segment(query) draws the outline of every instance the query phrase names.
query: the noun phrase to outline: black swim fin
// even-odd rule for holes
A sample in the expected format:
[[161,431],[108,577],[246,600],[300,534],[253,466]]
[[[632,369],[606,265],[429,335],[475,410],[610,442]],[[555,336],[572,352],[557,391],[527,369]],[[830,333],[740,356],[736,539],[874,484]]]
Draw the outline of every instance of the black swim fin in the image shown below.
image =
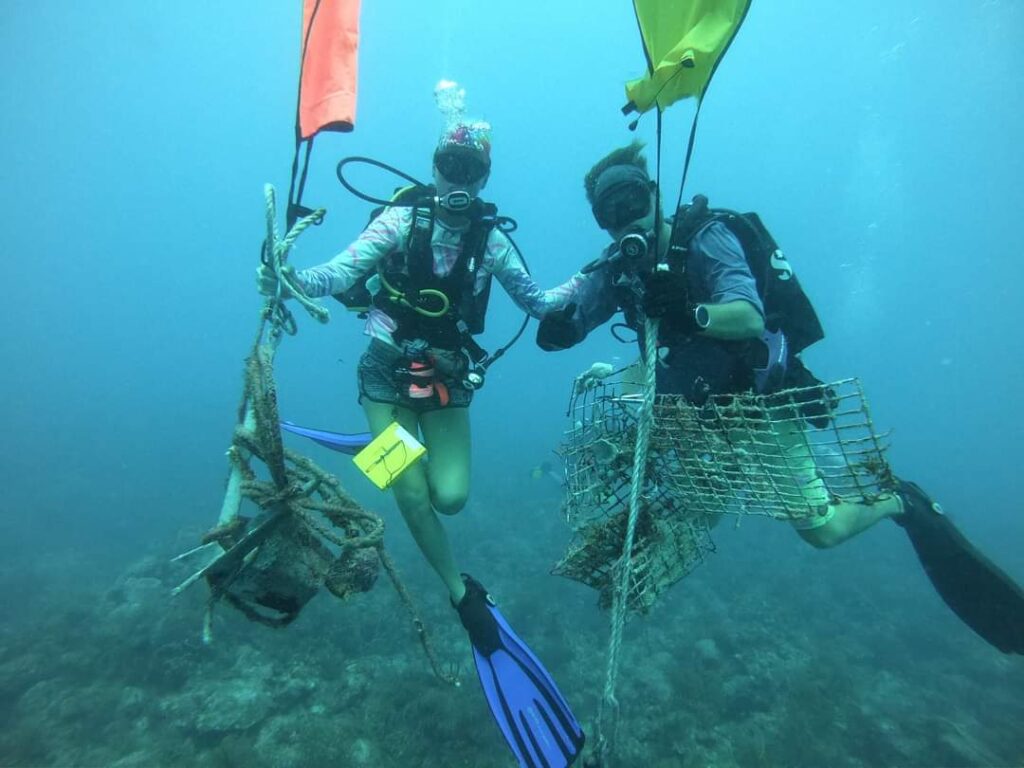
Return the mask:
[[1024,654],[1024,590],[965,538],[935,502],[918,486],[912,482],[900,481],[898,491],[904,506],[904,513],[892,519],[905,530],[931,582],[946,604],[974,631],[992,645],[1007,654]]
[[490,709],[508,745],[523,768],[567,768],[579,756],[585,741],[584,732],[550,675],[539,660],[511,628],[480,583],[464,574],[466,594],[456,607],[462,622],[469,634],[478,675]]

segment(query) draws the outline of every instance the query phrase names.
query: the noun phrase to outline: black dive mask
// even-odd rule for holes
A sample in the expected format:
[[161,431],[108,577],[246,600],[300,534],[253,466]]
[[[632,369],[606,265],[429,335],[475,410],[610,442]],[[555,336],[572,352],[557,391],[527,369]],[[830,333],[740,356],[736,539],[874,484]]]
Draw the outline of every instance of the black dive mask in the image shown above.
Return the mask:
[[489,165],[480,154],[462,147],[450,147],[436,152],[434,156],[434,165],[437,171],[448,183],[462,189],[455,189],[436,199],[438,206],[451,213],[463,214],[471,208],[476,197],[465,188],[478,184],[485,178],[489,169]]
[[470,185],[479,182],[487,173],[488,167],[479,157],[466,153],[449,151],[435,153],[434,163],[439,173],[449,182],[454,185]]
[[601,228],[610,231],[619,230],[650,214],[651,202],[650,198],[651,192],[650,186],[635,179],[626,183],[615,186],[604,193],[600,199],[596,201],[592,209],[595,219]]

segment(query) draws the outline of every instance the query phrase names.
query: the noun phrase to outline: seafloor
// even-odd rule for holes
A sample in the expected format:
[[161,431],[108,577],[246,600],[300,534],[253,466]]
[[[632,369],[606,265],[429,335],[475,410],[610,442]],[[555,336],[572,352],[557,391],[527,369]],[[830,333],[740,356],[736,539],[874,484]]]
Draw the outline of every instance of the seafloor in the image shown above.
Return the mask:
[[[489,716],[471,669],[467,642],[454,614],[401,531],[391,526],[392,548],[416,597],[442,658],[462,665],[462,687],[448,687],[432,675],[406,615],[385,579],[370,593],[342,604],[326,593],[317,597],[294,625],[282,631],[257,627],[224,605],[216,613],[216,642],[207,648],[199,640],[205,586],[172,600],[168,591],[183,575],[168,557],[194,543],[199,530],[188,530],[132,554],[126,543],[7,551],[0,565],[4,605],[0,644],[0,766],[269,766],[482,767],[514,764]],[[616,739],[617,765],[651,768],[793,766],[1024,766],[1024,659],[1000,655],[962,626],[933,595],[899,529],[888,523],[835,551],[815,552],[778,524],[756,520],[718,530],[719,550],[648,615],[629,623],[617,695],[622,707]],[[589,589],[545,573],[566,538],[552,499],[523,503],[470,507],[452,528],[464,565],[497,595],[505,613],[556,676],[582,721],[591,722],[604,686],[608,623]]]

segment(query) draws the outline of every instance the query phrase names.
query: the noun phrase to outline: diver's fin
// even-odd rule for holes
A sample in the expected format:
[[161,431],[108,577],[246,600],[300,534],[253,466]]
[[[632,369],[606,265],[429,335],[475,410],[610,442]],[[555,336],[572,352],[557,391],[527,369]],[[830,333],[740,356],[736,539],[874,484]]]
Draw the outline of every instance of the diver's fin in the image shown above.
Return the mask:
[[281,428],[289,432],[306,437],[329,449],[351,455],[357,454],[361,450],[370,442],[372,437],[369,432],[353,433],[340,433],[303,427],[288,421],[283,421],[279,423]]
[[912,482],[900,481],[899,494],[903,502],[904,513],[892,519],[905,529],[931,582],[946,604],[977,634],[1004,653],[1024,654],[1024,591],[1003,571],[973,546],[952,523],[939,506],[918,486]]
[[565,768],[572,764],[582,749],[585,738],[583,731],[550,675],[539,660],[513,631],[496,607],[484,587],[468,575],[463,575],[467,592],[456,608],[472,644],[477,672],[491,711],[509,746],[523,768]]

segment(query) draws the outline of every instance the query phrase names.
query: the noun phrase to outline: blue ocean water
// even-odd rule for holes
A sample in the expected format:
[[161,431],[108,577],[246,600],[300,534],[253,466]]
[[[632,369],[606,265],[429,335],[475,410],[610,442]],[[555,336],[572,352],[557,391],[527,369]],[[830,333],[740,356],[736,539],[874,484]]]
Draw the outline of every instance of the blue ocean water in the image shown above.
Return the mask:
[[[256,330],[260,303],[253,280],[264,226],[263,183],[286,193],[291,160],[301,12],[298,3],[9,3],[0,21],[5,293],[0,351],[2,522],[0,541],[0,763],[14,765],[251,765],[501,766],[511,764],[468,669],[457,691],[434,680],[387,583],[345,605],[320,596],[291,628],[272,633],[222,608],[212,649],[198,644],[203,595],[170,600],[168,557],[194,544],[217,517],[245,358]],[[759,212],[795,266],[829,334],[804,357],[821,378],[861,377],[877,423],[894,430],[893,466],[940,498],[965,533],[1018,580],[1024,579],[1022,482],[1016,459],[1022,434],[1018,232],[1024,164],[1018,125],[1024,111],[1024,8],[1013,2],[891,4],[875,1],[818,8],[795,2],[754,3],[705,100],[687,193],[706,192],[713,204]],[[1024,761],[1024,667],[969,633],[933,594],[901,532],[885,523],[834,551],[812,551],[781,524],[746,520],[715,531],[719,552],[627,631],[620,688],[622,765],[1017,765]],[[329,208],[325,224],[303,236],[292,260],[299,267],[321,263],[353,239],[370,210],[338,187],[333,166],[342,155],[368,155],[424,177],[441,122],[431,92],[442,77],[465,86],[470,112],[494,124],[493,170],[486,195],[520,223],[517,239],[540,285],[558,284],[605,245],[584,201],[581,178],[598,158],[637,135],[654,145],[656,120],[649,114],[631,135],[621,114],[623,83],[645,67],[630,3],[422,3],[366,2],[361,16],[360,89],[356,131],[318,139],[305,200]],[[529,476],[562,440],[571,378],[596,360],[627,363],[636,352],[601,330],[573,351],[548,356],[532,345],[533,327],[491,374],[473,406],[473,494],[465,511],[447,524],[462,566],[485,581],[558,678],[582,720],[594,717],[602,690],[608,626],[591,590],[547,574],[568,539],[557,486]],[[304,317],[276,357],[283,416],[330,429],[361,430],[353,367],[365,344],[360,323],[337,308],[325,328]],[[388,523],[388,542],[445,658],[469,664],[463,633],[392,505],[342,459],[312,448],[311,453]],[[662,172],[669,189],[677,186],[693,105],[680,103],[666,114]],[[495,295],[484,341],[494,347],[514,333],[520,318],[505,296]],[[369,175],[362,181],[384,194],[393,180]]]

